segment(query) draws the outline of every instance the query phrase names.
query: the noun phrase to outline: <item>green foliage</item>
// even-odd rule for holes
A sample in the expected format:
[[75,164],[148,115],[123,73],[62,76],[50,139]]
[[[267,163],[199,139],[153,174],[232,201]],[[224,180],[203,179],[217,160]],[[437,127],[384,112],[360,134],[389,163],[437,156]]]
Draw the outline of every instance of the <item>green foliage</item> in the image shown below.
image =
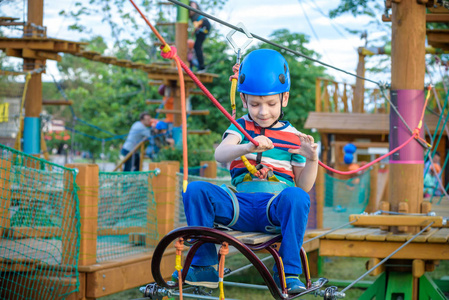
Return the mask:
[[[374,0],[341,0],[337,8],[329,11],[329,17],[334,18],[346,13],[350,13],[354,16],[363,15],[367,15],[373,17],[378,16],[378,10],[380,6],[380,1]],[[372,8],[374,3],[376,9]]]
[[[207,161],[214,160],[214,149],[216,144],[220,142],[221,138],[221,135],[213,132],[209,135],[188,135],[188,163],[189,167],[195,167],[200,166],[200,161]],[[179,161],[181,164],[183,160],[182,153],[182,149],[172,148],[166,148],[160,150],[157,157],[156,161],[167,161],[165,160]]]

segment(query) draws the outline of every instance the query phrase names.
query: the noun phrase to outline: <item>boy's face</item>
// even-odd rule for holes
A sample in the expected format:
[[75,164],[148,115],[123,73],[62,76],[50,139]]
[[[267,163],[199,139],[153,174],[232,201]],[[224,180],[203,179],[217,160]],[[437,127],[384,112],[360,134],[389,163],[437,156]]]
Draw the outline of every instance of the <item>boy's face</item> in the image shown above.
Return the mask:
[[[266,96],[262,96],[246,95],[246,102],[244,94],[240,94],[244,107],[247,108],[250,115],[253,120],[262,127],[267,127],[271,126],[274,122],[278,120],[281,112],[281,107],[280,94]],[[285,92],[283,95],[282,107],[286,107],[288,103],[289,92]]]

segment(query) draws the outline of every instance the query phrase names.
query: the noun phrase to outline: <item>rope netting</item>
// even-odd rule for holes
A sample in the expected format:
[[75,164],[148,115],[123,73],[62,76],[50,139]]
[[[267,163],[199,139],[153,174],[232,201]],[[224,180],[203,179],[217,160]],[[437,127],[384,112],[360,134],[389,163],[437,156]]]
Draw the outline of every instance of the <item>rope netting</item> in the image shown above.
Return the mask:
[[151,178],[155,175],[155,171],[148,171],[146,172],[99,172],[99,179],[98,225],[97,236],[97,262],[105,261],[134,254],[146,252],[152,250],[156,244],[158,239],[156,204],[151,183]]
[[324,190],[325,190],[323,213],[323,228],[333,228],[348,222],[349,215],[354,214],[359,214],[365,211],[366,206],[368,205],[370,194],[370,176],[371,168],[369,170],[358,176],[348,179],[340,179],[333,177],[328,174],[325,174]]
[[0,144],[0,272],[2,272],[0,283],[0,299],[63,299],[79,289],[78,264],[80,237],[80,218],[79,205],[75,180],[76,174],[75,170],[62,167],[23,153]]
[[[175,204],[175,213],[174,228],[182,227],[187,226],[187,222],[184,210],[184,206],[182,198],[183,178],[183,173],[177,173],[176,189]],[[215,178],[208,178],[199,176],[189,175],[187,179],[188,183],[196,181],[203,181],[211,183],[220,186],[223,184],[231,186],[231,177]]]

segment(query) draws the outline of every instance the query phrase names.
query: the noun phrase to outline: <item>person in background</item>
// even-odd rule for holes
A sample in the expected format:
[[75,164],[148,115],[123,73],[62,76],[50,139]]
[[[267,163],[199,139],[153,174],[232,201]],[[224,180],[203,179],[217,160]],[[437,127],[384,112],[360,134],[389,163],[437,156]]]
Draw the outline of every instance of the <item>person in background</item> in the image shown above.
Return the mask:
[[439,152],[437,151],[433,154],[432,160],[427,159],[427,160],[424,167],[424,171],[429,170],[431,164],[434,163],[435,163],[441,166],[441,156]]
[[[197,60],[198,60],[198,72],[204,72],[205,70],[203,51],[202,46],[210,30],[211,25],[208,19],[201,15],[193,11],[189,11],[189,16],[193,24],[195,31],[195,39],[194,48]],[[198,9],[196,10],[201,10],[197,2],[191,0],[189,4],[192,8]]]
[[433,196],[440,196],[444,193],[439,185],[439,183],[437,177],[441,171],[441,166],[437,163],[433,163],[433,167],[431,166],[424,179],[424,198],[429,198]]
[[[143,139],[147,139],[151,137],[151,133],[150,128],[152,120],[150,114],[147,112],[142,112],[139,117],[139,121],[137,121],[133,124],[131,128],[124,144],[121,150],[121,155],[125,156],[139,144]],[[140,171],[140,156],[138,150],[125,162],[123,171]]]
[[174,139],[169,136],[168,129],[168,124],[163,121],[158,121],[154,128],[153,135],[150,144],[147,148],[146,152],[147,156],[153,159],[157,158],[157,154],[161,149],[174,146]]

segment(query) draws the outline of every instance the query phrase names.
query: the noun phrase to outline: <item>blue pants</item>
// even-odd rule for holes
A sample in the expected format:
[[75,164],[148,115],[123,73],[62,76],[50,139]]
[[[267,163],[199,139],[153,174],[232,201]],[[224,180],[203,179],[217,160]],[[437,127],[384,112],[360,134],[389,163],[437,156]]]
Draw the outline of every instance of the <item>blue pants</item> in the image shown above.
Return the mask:
[[[274,195],[269,193],[236,193],[240,208],[240,212],[237,222],[230,228],[241,231],[248,231],[267,232],[265,227],[271,225],[268,219],[267,212],[273,224],[280,227],[283,238],[279,252],[283,260],[285,273],[294,274],[301,274],[300,250],[303,240],[308,218],[310,203],[309,195],[300,188],[288,187],[278,194],[271,203],[267,211],[267,203]],[[183,196],[184,205],[188,226],[198,226],[213,227],[214,222],[226,225],[232,221],[234,211],[232,201],[227,192],[220,187],[207,182],[191,182]],[[204,266],[215,265],[219,261],[215,245],[211,244],[205,244],[199,248],[193,260],[191,265]]]
[[[136,152],[124,163],[124,167],[123,171],[126,172],[135,171],[139,171],[140,167],[140,153]],[[121,153],[124,157],[125,156],[131,151],[129,151],[123,148],[121,149]]]

